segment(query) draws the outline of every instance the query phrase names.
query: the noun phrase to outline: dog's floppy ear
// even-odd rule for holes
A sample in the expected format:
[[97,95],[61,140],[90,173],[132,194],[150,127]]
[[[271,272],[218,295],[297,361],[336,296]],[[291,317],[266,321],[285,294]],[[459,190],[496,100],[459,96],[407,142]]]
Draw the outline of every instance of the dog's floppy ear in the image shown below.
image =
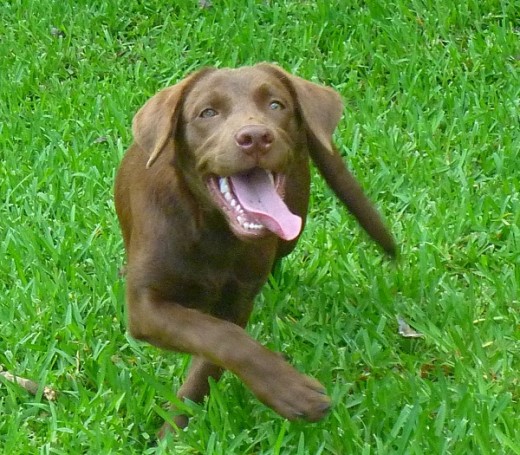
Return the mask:
[[340,96],[337,92],[330,88],[310,82],[296,76],[289,76],[292,84],[296,91],[298,101],[303,115],[307,130],[311,140],[318,141],[314,146],[318,146],[330,153],[334,152],[332,141],[332,135],[338,124],[343,112],[343,104]]
[[199,71],[190,75],[186,78],[174,85],[160,91],[146,102],[139,110],[136,114],[133,119],[132,127],[134,139],[149,156],[146,166],[146,168],[150,168],[172,138],[178,121],[181,102],[187,90],[198,80],[205,74],[212,70],[208,68]]

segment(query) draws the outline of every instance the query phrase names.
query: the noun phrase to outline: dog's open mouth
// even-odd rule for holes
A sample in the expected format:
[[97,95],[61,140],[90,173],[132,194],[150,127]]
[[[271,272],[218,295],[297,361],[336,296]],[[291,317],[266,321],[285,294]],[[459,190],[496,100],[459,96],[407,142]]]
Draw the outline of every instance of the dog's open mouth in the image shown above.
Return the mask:
[[270,231],[285,240],[292,240],[298,236],[301,230],[302,222],[300,217],[290,212],[283,200],[284,176],[280,174],[274,174],[267,170],[256,167],[245,172],[232,175],[228,177],[212,176],[208,179],[207,185],[214,200],[227,216],[230,227],[240,236],[261,236]]

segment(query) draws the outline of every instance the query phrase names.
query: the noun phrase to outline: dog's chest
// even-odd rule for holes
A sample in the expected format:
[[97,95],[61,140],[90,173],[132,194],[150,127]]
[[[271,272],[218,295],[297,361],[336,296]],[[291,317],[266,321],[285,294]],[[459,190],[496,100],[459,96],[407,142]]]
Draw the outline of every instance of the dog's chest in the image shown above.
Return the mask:
[[244,243],[231,235],[220,235],[214,232],[208,232],[201,235],[198,240],[190,245],[177,244],[168,259],[163,255],[163,264],[162,291],[170,298],[186,306],[207,310],[226,301],[235,300],[252,299],[265,282],[271,269],[275,254],[276,241],[272,240]]

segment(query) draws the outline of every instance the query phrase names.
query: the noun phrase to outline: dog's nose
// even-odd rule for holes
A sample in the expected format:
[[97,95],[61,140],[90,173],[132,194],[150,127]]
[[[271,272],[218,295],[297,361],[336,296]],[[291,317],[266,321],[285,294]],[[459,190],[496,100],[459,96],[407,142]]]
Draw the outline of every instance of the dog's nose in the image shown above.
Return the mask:
[[241,128],[236,132],[234,138],[236,143],[240,148],[243,151],[248,154],[265,154],[270,148],[274,140],[274,136],[272,132],[269,128],[259,125],[249,125]]

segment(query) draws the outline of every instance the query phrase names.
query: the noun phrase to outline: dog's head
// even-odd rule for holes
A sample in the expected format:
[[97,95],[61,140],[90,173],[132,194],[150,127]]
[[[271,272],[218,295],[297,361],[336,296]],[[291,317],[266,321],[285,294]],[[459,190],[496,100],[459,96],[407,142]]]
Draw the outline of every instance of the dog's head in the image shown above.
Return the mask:
[[206,200],[225,215],[232,230],[241,237],[257,237],[274,233],[284,240],[292,240],[299,235],[302,223],[300,217],[291,213],[283,201],[287,174],[298,160],[308,160],[308,144],[323,149],[323,153],[332,152],[331,138],[342,112],[342,105],[339,95],[334,91],[291,75],[275,65],[260,64],[255,66],[236,69],[205,69],[191,75],[177,84],[160,92],[149,100],[134,117],[133,128],[135,140],[149,155],[147,167],[151,167],[161,154],[168,154],[174,166],[181,170],[192,191],[198,193],[198,199]]

